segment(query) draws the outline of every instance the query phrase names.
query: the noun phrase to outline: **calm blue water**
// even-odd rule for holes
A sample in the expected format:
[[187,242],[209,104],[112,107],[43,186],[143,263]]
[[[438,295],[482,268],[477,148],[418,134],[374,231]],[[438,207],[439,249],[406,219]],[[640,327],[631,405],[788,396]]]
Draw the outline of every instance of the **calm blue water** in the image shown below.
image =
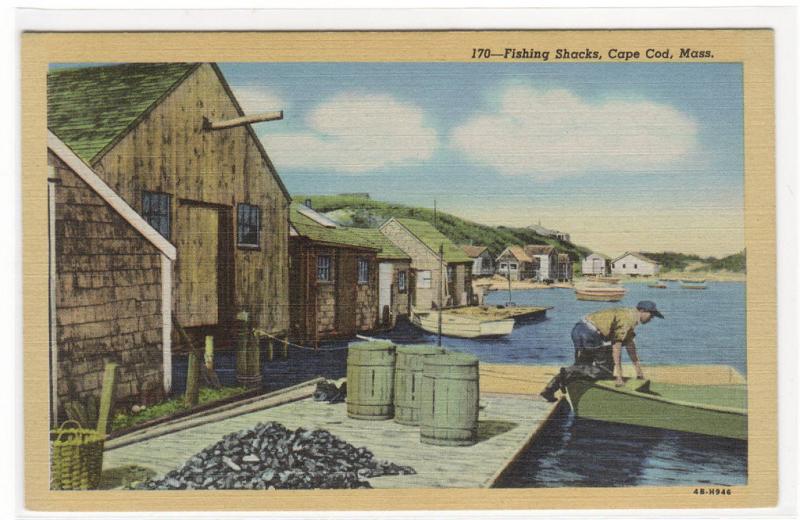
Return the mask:
[[[449,349],[472,353],[485,362],[501,363],[566,365],[573,361],[573,349],[570,337],[571,328],[585,314],[610,306],[634,306],[640,299],[654,300],[667,319],[657,319],[637,328],[637,348],[646,372],[646,364],[728,364],[746,373],[745,318],[745,287],[743,283],[710,283],[705,291],[684,290],[674,283],[667,289],[652,289],[643,284],[627,284],[628,293],[623,301],[614,303],[577,301],[573,290],[563,289],[514,291],[511,298],[519,305],[553,306],[545,318],[517,326],[509,337],[489,340],[469,340],[443,337],[443,345]],[[535,445],[520,457],[500,483],[499,487],[634,486],[705,486],[746,484],[747,466],[747,442],[593,421],[574,417],[567,407],[548,425]],[[319,352],[291,349],[289,359],[263,363],[264,387],[271,390],[296,384],[317,376],[343,378],[346,371],[346,342],[327,343]],[[436,342],[436,337],[405,323],[383,336],[399,343]],[[235,385],[235,355],[221,351],[215,358],[216,371],[224,384]],[[173,364],[173,392],[182,393],[185,383],[186,359],[176,357]],[[487,304],[506,303],[509,293],[500,291],[488,294]],[[632,367],[623,352],[626,374],[632,374]]]
[[[628,292],[623,300],[615,303],[578,301],[573,290],[561,289],[512,291],[512,300],[519,305],[552,306],[543,320],[517,326],[511,335],[503,338],[478,340],[443,338],[443,345],[450,349],[472,353],[483,361],[497,363],[570,365],[574,356],[570,333],[575,323],[587,314],[603,308],[618,306],[635,306],[638,301],[648,299],[656,302],[658,309],[665,315],[665,319],[653,319],[650,323],[637,327],[637,348],[642,364],[727,364],[746,374],[745,311],[745,287],[743,283],[709,283],[707,290],[684,290],[673,282],[668,289],[653,289],[644,284],[626,284]],[[435,342],[437,337],[409,326],[399,328],[386,336],[398,342]],[[490,292],[486,299],[486,304],[501,304],[508,301],[508,291]],[[623,363],[628,365],[627,370],[632,370],[623,353]]]
[[[519,305],[553,306],[544,319],[517,327],[509,337],[481,341],[443,338],[443,344],[449,349],[472,353],[485,362],[527,364],[570,364],[574,358],[570,335],[572,327],[584,315],[606,307],[631,306],[644,299],[654,300],[665,317],[637,328],[637,349],[646,371],[646,364],[728,364],[746,374],[745,289],[744,283],[710,283],[705,291],[685,290],[673,282],[668,289],[653,289],[644,284],[628,284],[626,298],[616,303],[577,301],[573,290],[563,289],[514,291],[511,298]],[[533,447],[521,456],[499,483],[498,487],[641,486],[724,486],[745,484],[747,477],[747,442],[601,422],[577,418],[566,407],[549,424]],[[436,342],[435,336],[406,325],[386,335],[399,342]],[[508,292],[493,292],[486,298],[486,304],[506,303]],[[626,374],[634,371],[623,352]]]

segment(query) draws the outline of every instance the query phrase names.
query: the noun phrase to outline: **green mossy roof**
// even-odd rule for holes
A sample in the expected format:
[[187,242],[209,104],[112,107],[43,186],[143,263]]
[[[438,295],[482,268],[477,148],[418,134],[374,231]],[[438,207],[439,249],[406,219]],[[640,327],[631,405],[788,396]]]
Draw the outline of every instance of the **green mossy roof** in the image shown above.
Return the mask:
[[378,229],[370,228],[349,228],[349,230],[362,238],[366,242],[370,243],[374,247],[380,248],[380,252],[377,254],[378,259],[393,260],[410,260],[410,256],[396,246],[382,233]]
[[400,223],[429,248],[437,254],[439,250],[440,244],[443,245],[444,261],[448,263],[457,263],[472,262],[472,259],[460,248],[428,222],[420,220],[403,218],[397,218],[396,221]]
[[47,86],[48,98],[48,128],[84,160],[91,163],[101,151],[127,130],[134,122],[168,92],[197,65],[190,63],[135,63],[117,65],[56,70],[49,73]]
[[352,232],[352,229],[339,227],[335,228],[327,227],[320,224],[299,211],[300,203],[292,203],[290,211],[290,221],[300,235],[314,241],[321,242],[367,248],[378,249],[378,246],[372,244],[358,234]]

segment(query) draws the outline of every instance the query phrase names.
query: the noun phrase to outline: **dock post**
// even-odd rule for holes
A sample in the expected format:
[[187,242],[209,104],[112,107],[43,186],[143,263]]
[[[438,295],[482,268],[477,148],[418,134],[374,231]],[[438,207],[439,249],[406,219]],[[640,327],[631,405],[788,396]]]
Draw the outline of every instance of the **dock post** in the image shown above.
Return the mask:
[[288,336],[284,336],[284,338],[282,341],[282,358],[284,359],[288,359]]
[[204,359],[206,368],[210,371],[214,369],[214,338],[211,334],[205,337],[205,344]]
[[272,336],[268,336],[267,338],[266,353],[267,361],[273,361],[274,357],[274,343],[273,345],[274,340]]

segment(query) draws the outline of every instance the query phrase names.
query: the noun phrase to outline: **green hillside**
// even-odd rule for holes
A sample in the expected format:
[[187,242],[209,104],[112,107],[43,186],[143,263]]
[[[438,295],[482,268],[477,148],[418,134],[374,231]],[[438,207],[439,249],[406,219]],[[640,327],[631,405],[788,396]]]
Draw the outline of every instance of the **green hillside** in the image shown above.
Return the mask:
[[497,256],[508,246],[533,244],[552,245],[560,252],[569,254],[574,262],[591,252],[586,248],[554,238],[543,236],[529,229],[500,226],[496,227],[476,223],[442,212],[437,212],[435,217],[433,209],[412,207],[399,204],[374,200],[362,195],[322,195],[314,196],[294,195],[292,199],[302,203],[309,198],[313,208],[343,225],[358,227],[377,227],[390,217],[419,219],[431,223],[442,233],[457,244],[470,244],[487,246],[493,256]]
[[745,272],[746,268],[746,263],[745,252],[743,251],[722,258],[710,257],[705,258],[697,255],[669,252],[663,252],[659,253],[651,252],[642,252],[642,254],[660,263],[662,271],[683,271],[691,266],[690,271],[704,272],[717,271],[725,271],[741,273]]

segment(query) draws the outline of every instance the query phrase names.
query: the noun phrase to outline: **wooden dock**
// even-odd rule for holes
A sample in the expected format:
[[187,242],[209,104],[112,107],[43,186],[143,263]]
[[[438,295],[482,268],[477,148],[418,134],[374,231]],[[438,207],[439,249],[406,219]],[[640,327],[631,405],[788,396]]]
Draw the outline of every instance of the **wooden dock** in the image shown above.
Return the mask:
[[[191,427],[106,450],[104,458],[104,471],[111,473],[133,467],[152,475],[161,475],[178,467],[195,453],[216,442],[226,434],[251,427],[260,422],[278,421],[288,428],[323,429],[358,447],[365,446],[379,459],[415,468],[417,475],[375,477],[369,481],[374,488],[468,488],[491,487],[516,458],[531,444],[561,403],[548,403],[537,400],[535,396],[558,370],[557,366],[537,366],[480,364],[481,407],[479,416],[478,443],[468,447],[447,447],[427,445],[420,442],[418,427],[400,425],[392,421],[361,421],[347,418],[345,403],[333,404],[322,403],[306,398],[210,422],[203,422]],[[704,384],[721,384],[744,381],[742,376],[728,366],[665,366],[661,367],[645,367],[649,377],[666,382]]]

